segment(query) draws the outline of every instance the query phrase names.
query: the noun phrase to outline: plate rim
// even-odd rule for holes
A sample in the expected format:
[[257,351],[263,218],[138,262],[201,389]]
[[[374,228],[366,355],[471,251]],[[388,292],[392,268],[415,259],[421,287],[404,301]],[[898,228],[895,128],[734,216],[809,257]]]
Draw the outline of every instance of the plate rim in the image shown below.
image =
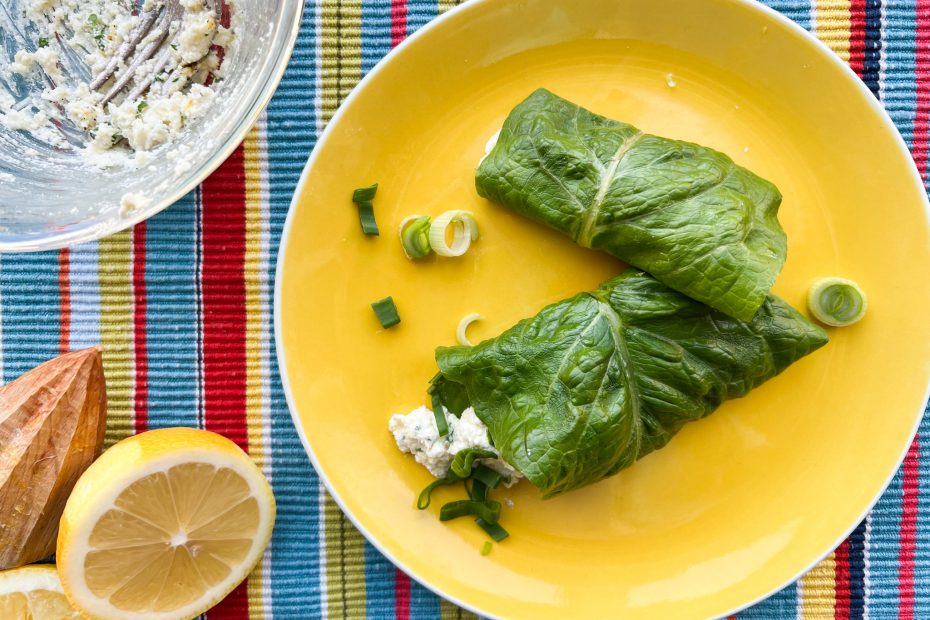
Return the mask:
[[[348,508],[324,472],[310,444],[299,417],[288,375],[282,328],[282,277],[292,228],[300,198],[306,190],[309,173],[338,122],[351,103],[385,66],[417,40],[464,12],[482,10],[495,0],[467,0],[433,19],[392,49],[367,72],[341,103],[318,138],[303,168],[291,200],[279,243],[275,272],[273,316],[276,357],[279,375],[293,426],[318,477],[341,511],[364,537],[371,544],[394,565],[431,592],[462,608],[483,618],[496,619],[500,617],[445,592],[401,562],[373,536]],[[757,0],[722,0],[731,5],[739,5],[758,14],[764,19],[773,20],[813,44],[818,53],[841,71],[866,98],[871,109],[877,113],[886,131],[890,132],[898,148],[906,157],[911,179],[919,190],[927,224],[930,228],[930,199],[911,152],[886,109],[848,64],[816,36],[783,14]],[[821,562],[841,544],[869,514],[886,490],[901,467],[916,436],[930,397],[930,383],[928,383],[908,437],[894,466],[883,483],[861,513],[846,530],[812,561],[789,578],[758,597],[730,609],[716,617],[724,618],[758,604],[795,582]]]

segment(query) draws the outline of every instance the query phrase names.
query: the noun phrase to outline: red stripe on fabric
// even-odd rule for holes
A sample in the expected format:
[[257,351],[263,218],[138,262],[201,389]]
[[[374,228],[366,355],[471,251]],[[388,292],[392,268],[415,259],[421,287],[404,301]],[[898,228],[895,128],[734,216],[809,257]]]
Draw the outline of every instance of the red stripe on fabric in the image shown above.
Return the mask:
[[835,563],[835,597],[834,616],[835,620],[849,620],[850,616],[850,550],[848,541],[844,541],[836,550],[834,555]]
[[916,17],[916,103],[912,149],[912,155],[922,178],[926,181],[927,177],[928,141],[928,120],[930,120],[930,0],[917,0]]
[[407,9],[406,0],[391,0],[391,43],[393,48],[405,39],[407,32]]
[[404,572],[399,569],[395,568],[395,620],[409,620],[410,614],[410,592],[411,584],[410,579]]
[[140,433],[148,430],[148,366],[147,343],[147,299],[145,275],[146,261],[146,244],[147,228],[144,222],[133,228],[133,245],[132,274],[133,292],[134,380],[133,401],[135,432]]
[[[202,186],[202,237],[203,369],[204,416],[206,429],[228,437],[244,450],[248,450],[246,410],[246,294],[244,278],[244,267],[246,243],[246,223],[244,149],[241,145],[230,157]],[[249,616],[247,589],[244,582],[210,612],[209,617],[227,620],[246,620]]]
[[67,353],[70,348],[71,316],[70,266],[70,251],[67,249],[62,249],[59,253],[59,303],[60,325],[60,339],[59,350],[61,354]]
[[899,620],[910,620],[914,618],[914,577],[919,487],[919,437],[915,437],[914,441],[910,447],[903,463],[903,478],[902,511],[899,539],[900,545],[898,561]]
[[849,40],[850,48],[850,55],[849,66],[862,78],[864,70],[866,32],[866,4],[867,0],[850,0],[850,36]]

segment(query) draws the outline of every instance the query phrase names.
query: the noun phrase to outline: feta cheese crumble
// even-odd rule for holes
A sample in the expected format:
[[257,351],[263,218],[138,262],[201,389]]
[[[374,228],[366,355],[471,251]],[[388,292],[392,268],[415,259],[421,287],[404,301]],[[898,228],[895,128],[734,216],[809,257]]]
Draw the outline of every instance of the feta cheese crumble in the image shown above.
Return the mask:
[[398,447],[402,452],[412,454],[417,462],[424,466],[434,477],[441,478],[447,474],[455,454],[468,448],[481,448],[490,450],[499,456],[494,459],[480,459],[476,462],[483,464],[510,478],[510,482],[504,486],[510,486],[523,476],[500,457],[498,451],[491,445],[487,428],[471,407],[464,410],[459,418],[444,410],[449,432],[446,436],[440,438],[433,411],[424,405],[406,414],[395,414],[390,418],[389,429],[393,436]]

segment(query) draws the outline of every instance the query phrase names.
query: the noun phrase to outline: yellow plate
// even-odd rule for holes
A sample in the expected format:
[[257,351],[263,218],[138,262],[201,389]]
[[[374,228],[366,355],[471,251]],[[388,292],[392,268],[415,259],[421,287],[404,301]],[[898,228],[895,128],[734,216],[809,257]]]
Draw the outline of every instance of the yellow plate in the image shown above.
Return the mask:
[[[485,615],[537,619],[575,617],[700,618],[727,613],[759,599],[789,582],[833,548],[864,515],[899,465],[923,409],[930,370],[930,269],[926,197],[907,149],[873,97],[837,58],[798,27],[757,3],[732,0],[538,0],[507,2],[473,0],[416,34],[367,77],[334,118],[310,159],[291,211],[280,256],[276,301],[280,363],[294,419],[313,462],[342,507],[372,542],[412,576],[448,598]],[[487,338],[554,301],[593,287],[622,268],[619,263],[478,198],[472,174],[487,141],[512,107],[538,86],[647,131],[713,146],[777,184],[785,196],[780,216],[789,238],[789,260],[774,290],[801,309],[809,283],[821,276],[838,275],[858,280],[870,297],[869,315],[857,326],[831,331],[831,344],[740,401],[728,403],[709,419],[689,426],[669,446],[607,481],[544,503],[526,482],[507,494],[515,502],[502,519],[512,536],[485,558],[479,552],[485,537],[471,522],[438,523],[435,511],[415,511],[414,498],[430,477],[411,457],[399,454],[386,428],[388,416],[424,404],[436,346],[453,343],[456,324],[463,315],[477,311],[487,318],[472,328],[472,338]],[[452,207],[475,211],[483,236],[464,258],[408,262],[395,235],[400,220],[411,213],[437,214]],[[381,183],[375,203],[382,237],[362,236],[350,191],[374,181]],[[392,294],[404,321],[395,329],[381,331],[369,303]]]

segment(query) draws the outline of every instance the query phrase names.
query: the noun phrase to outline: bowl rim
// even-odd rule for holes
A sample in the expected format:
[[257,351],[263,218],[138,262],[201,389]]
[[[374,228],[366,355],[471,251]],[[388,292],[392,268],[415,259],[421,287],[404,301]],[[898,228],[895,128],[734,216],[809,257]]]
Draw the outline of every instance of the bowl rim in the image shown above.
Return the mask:
[[[276,359],[279,374],[292,422],[304,449],[324,487],[355,528],[383,555],[406,574],[433,593],[462,608],[483,618],[496,619],[500,617],[445,592],[409,568],[380,543],[350,511],[324,472],[310,444],[300,419],[287,371],[287,355],[284,345],[282,327],[282,278],[292,229],[301,196],[305,191],[310,171],[345,110],[381,69],[413,43],[463,13],[483,10],[495,0],[469,0],[436,17],[389,51],[358,83],[343,101],[318,138],[303,169],[291,200],[279,243],[275,274],[273,313]],[[723,0],[759,14],[763,20],[772,20],[814,45],[815,50],[844,74],[864,96],[906,157],[912,180],[920,190],[927,224],[930,224],[930,199],[911,152],[889,114],[851,67],[816,36],[780,12],[756,0]],[[725,618],[760,603],[801,578],[833,552],[869,514],[886,490],[901,467],[918,432],[924,411],[930,401],[930,385],[928,385],[913,424],[894,467],[862,512],[837,539],[798,572],[760,596],[730,609],[717,618]]]
[[200,172],[161,200],[124,216],[120,215],[116,226],[110,230],[103,221],[81,226],[75,230],[47,235],[38,235],[16,242],[0,241],[0,253],[19,253],[58,250],[101,239],[133,227],[172,206],[200,184],[221,166],[244,140],[272,99],[289,64],[301,26],[306,4],[303,0],[279,0],[285,5],[295,5],[297,9],[289,29],[283,50],[276,65],[264,80],[264,84],[253,101],[250,112],[242,117],[224,142],[201,167]]

